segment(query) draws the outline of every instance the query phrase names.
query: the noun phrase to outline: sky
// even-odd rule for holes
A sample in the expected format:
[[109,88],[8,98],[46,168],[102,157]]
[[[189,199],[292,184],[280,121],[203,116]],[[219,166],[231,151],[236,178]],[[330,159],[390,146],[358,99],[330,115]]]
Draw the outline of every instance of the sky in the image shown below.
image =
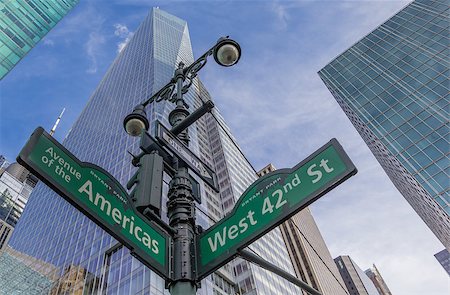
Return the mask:
[[78,6],[65,18],[0,82],[0,151],[9,161],[13,161],[35,128],[42,125],[49,132],[62,109],[66,110],[54,137],[61,142],[81,112],[111,63],[152,7],[156,6],[187,21],[195,58],[212,46],[220,36],[228,35],[241,44],[242,56],[238,64],[225,69],[212,62],[207,64],[199,74],[247,157],[257,171],[270,162],[278,168],[293,167],[332,138],[337,138],[357,167],[359,173],[309,206],[333,257],[347,254],[364,270],[376,264],[394,295],[444,295],[450,292],[450,279],[433,255],[445,248],[438,240],[396,189],[319,77],[316,73],[333,59],[405,6],[410,1],[210,1],[80,0]]

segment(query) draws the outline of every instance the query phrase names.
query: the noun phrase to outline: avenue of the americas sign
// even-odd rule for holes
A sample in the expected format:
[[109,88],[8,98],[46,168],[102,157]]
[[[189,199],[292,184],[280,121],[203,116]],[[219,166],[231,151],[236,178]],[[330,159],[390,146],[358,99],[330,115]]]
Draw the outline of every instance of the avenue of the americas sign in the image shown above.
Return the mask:
[[238,200],[232,212],[220,221],[212,226],[197,238],[199,252],[197,256],[198,276],[201,279],[226,263],[237,255],[237,251],[245,247],[292,216],[353,175],[358,171],[335,138],[332,140],[300,163],[291,169],[283,169],[277,170],[262,177],[253,183]]
[[169,235],[149,222],[135,210],[127,193],[114,177],[103,169],[93,164],[81,162],[39,126],[34,132],[18,156],[17,161],[31,171],[41,180],[115,238],[131,250],[132,254],[150,268],[165,278],[169,278],[169,248],[170,244]]

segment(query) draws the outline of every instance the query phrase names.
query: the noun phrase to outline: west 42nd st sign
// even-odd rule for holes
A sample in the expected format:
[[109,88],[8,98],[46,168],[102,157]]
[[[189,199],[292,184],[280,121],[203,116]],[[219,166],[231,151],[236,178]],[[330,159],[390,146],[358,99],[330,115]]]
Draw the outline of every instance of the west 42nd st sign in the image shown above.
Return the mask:
[[329,143],[318,150],[306,159],[291,169],[281,169],[260,178],[247,189],[237,202],[232,212],[198,237],[198,243],[199,255],[197,255],[198,274],[199,278],[203,278],[230,260],[236,255],[238,250],[245,247],[338,185],[357,172],[355,167],[336,139],[332,139]]
[[123,244],[128,247],[139,260],[165,278],[169,278],[168,258],[170,241],[169,235],[150,223],[135,210],[126,192],[116,179],[103,169],[93,164],[81,162],[40,127],[35,130],[17,158],[18,162],[31,171],[45,183]]

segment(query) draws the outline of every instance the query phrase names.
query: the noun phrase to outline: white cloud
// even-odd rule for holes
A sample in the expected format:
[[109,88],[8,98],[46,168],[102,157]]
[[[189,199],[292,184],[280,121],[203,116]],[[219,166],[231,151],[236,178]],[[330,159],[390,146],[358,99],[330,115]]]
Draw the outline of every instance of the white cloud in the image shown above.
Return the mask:
[[69,43],[73,41],[72,39],[79,37],[79,33],[83,31],[86,32],[98,31],[101,28],[105,21],[105,17],[92,5],[88,5],[77,7],[68,16],[63,19],[64,25],[57,25],[49,34],[54,38],[63,39],[64,41]]
[[114,34],[115,35],[121,38],[126,38],[130,32],[127,26],[120,24],[116,24],[114,25],[115,29]]
[[120,24],[115,24],[114,26],[115,28],[114,35],[120,37],[118,38],[125,39],[118,43],[117,46],[117,52],[119,53],[124,49],[127,44],[131,39],[134,33],[129,31],[129,30],[126,25]]
[[278,22],[277,24],[280,28],[285,29],[288,25],[288,21],[290,17],[290,16],[287,11],[287,7],[280,2],[279,0],[276,0],[272,2],[272,10],[274,13]]
[[54,46],[54,44],[55,44],[53,40],[46,38],[43,40],[43,44],[47,46]]
[[92,74],[97,72],[97,58],[100,52],[101,45],[105,43],[105,37],[99,33],[97,32],[91,32],[89,35],[89,39],[85,45],[85,49],[90,61],[91,62],[89,67],[86,71],[87,73]]
[[92,74],[97,72],[98,64],[98,58],[101,54],[101,45],[105,43],[106,39],[101,32],[105,21],[104,15],[93,4],[87,3],[89,4],[80,7],[80,9],[76,9],[64,19],[64,26],[56,26],[49,34],[55,39],[61,40],[67,44],[71,44],[77,42],[79,38],[88,38],[84,42],[84,49],[89,61],[90,62],[86,71],[87,73]]
[[[432,255],[444,248],[394,186],[319,77],[317,72],[335,57],[386,20],[405,5],[406,1],[361,2],[355,1],[335,2],[321,2],[328,8],[313,6],[304,8],[310,13],[314,9],[314,24],[304,25],[293,18],[301,14],[303,7],[297,10],[292,2],[274,2],[272,7],[279,17],[271,20],[273,31],[255,32],[243,42],[256,44],[263,39],[265,43],[255,52],[246,52],[244,43],[242,61],[227,74],[222,68],[205,67],[205,73],[201,77],[223,114],[238,142],[256,169],[262,168],[271,161],[278,168],[292,167],[333,137],[338,139],[359,170],[358,174],[344,183],[312,205],[313,214],[333,256],[350,255],[364,271],[375,262],[394,294],[405,295],[429,294],[434,295],[446,294],[448,277]],[[280,20],[289,20],[289,26],[282,38],[276,35]]]

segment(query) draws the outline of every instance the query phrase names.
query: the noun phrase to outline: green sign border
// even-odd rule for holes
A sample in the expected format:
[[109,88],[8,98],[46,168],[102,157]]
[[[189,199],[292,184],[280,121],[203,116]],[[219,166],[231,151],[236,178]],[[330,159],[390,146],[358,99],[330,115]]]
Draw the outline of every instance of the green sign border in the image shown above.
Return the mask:
[[280,175],[288,175],[295,171],[313,159],[332,145],[346,167],[344,171],[329,180],[329,184],[317,190],[308,196],[302,201],[291,211],[275,220],[273,224],[268,227],[262,232],[256,235],[247,237],[242,240],[240,244],[229,248],[226,252],[204,265],[201,262],[201,253],[197,253],[197,271],[199,280],[205,277],[231,260],[237,255],[237,251],[246,247],[303,209],[357,173],[357,169],[342,147],[337,140],[334,138],[298,164],[292,168],[279,169],[260,178],[247,188],[236,203],[233,209],[228,215],[205,231],[201,235],[197,236],[197,249],[201,249],[200,244],[201,239],[216,229],[234,215],[240,206],[249,191],[259,184],[275,174]]
[[77,198],[73,197],[64,187],[46,177],[47,173],[40,169],[33,161],[29,160],[29,156],[33,151],[41,136],[43,136],[58,148],[62,150],[69,157],[80,166],[84,168],[92,168],[106,175],[112,182],[116,189],[122,193],[127,198],[128,204],[133,204],[128,194],[119,182],[108,172],[102,168],[94,164],[86,162],[82,162],[51,136],[41,127],[38,127],[33,133],[21,151],[17,158],[17,162],[25,167],[29,170],[49,187],[93,221],[104,230],[129,249],[131,254],[159,275],[166,279],[170,279],[169,270],[170,263],[169,258],[171,254],[171,246],[170,235],[157,226],[155,226],[150,222],[132,206],[129,208],[150,227],[163,237],[166,243],[165,255],[164,259],[165,267],[154,258],[139,248],[130,243],[127,238],[120,233],[120,231],[103,223],[89,207],[80,202],[77,202]]

